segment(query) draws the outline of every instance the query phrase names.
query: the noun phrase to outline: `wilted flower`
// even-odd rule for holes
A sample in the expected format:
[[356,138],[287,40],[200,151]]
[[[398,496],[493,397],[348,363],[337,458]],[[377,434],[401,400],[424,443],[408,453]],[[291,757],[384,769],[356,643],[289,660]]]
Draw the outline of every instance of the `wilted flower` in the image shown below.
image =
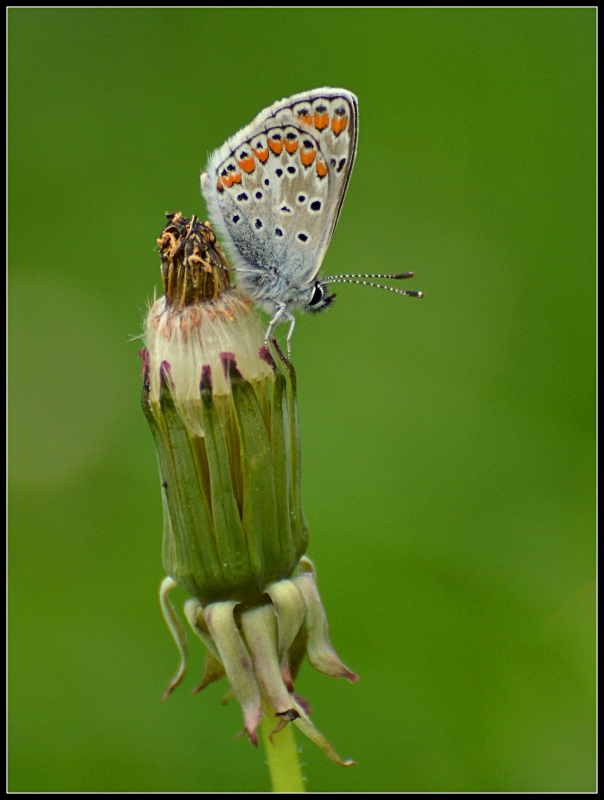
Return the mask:
[[154,436],[158,454],[164,519],[163,562],[167,575],[160,587],[160,607],[181,654],[180,668],[166,691],[166,698],[185,676],[187,652],[186,634],[167,593],[177,585],[193,596],[185,603],[184,613],[194,632],[207,647],[205,673],[197,691],[225,675],[243,713],[245,729],[254,745],[263,710],[280,718],[273,734],[291,721],[336,763],[345,764],[310,721],[308,704],[294,692],[294,683],[305,654],[317,671],[354,681],[358,679],[340,660],[329,642],[327,621],[316,586],[314,567],[304,555],[308,545],[308,531],[300,500],[300,457],[294,369],[274,343],[274,357],[263,344],[263,328],[249,300],[230,284],[228,267],[209,224],[170,214],[159,242],[165,295],[154,303],[146,317],[142,405]]

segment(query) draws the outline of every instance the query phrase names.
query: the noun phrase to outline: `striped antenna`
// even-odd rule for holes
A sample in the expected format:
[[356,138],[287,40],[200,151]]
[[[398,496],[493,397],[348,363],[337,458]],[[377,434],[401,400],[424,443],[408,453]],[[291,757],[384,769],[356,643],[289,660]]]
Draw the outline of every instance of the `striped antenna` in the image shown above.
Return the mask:
[[414,277],[414,272],[405,272],[407,273],[385,274],[351,274],[331,276],[321,279],[321,283],[325,284],[338,283],[353,283],[361,285],[365,285],[390,291],[395,293],[413,297],[424,298],[424,292],[418,291],[402,290],[362,280],[357,280],[360,278],[375,278],[401,280]]

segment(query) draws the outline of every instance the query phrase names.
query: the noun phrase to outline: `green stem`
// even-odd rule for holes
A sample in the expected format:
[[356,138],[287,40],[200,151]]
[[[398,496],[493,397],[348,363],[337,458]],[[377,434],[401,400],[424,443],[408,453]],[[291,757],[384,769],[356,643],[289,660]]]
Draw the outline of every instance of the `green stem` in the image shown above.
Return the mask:
[[276,726],[276,721],[274,716],[269,717],[264,714],[260,725],[261,735],[267,756],[273,792],[293,793],[306,791],[306,786],[301,772],[293,729],[293,725],[289,724],[282,730],[276,733],[271,741],[269,737]]

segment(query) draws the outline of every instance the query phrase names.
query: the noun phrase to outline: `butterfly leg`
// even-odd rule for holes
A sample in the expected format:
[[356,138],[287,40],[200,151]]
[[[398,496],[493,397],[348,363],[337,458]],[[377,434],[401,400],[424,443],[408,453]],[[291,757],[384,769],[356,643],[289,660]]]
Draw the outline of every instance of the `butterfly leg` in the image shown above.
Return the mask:
[[287,343],[288,359],[292,360],[291,359],[291,342],[293,335],[295,329],[296,321],[293,315],[285,309],[284,314],[290,322],[289,330],[287,336]]
[[265,346],[268,346],[268,344],[274,331],[280,322],[283,316],[287,315],[286,306],[280,303],[276,303],[276,312],[270,322],[267,329],[265,336]]

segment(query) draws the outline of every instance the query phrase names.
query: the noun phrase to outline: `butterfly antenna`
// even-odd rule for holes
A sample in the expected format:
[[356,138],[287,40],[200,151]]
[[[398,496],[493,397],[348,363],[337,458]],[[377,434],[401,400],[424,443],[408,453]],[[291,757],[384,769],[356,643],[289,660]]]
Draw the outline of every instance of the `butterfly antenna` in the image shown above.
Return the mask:
[[414,272],[404,272],[406,273],[384,274],[346,274],[331,276],[327,276],[325,280],[327,282],[333,282],[339,279],[360,278],[370,278],[393,279],[397,280],[415,277]]
[[353,274],[330,276],[321,281],[326,284],[337,283],[353,283],[361,285],[365,285],[390,291],[395,293],[413,297],[424,298],[424,293],[420,291],[402,290],[379,284],[357,279],[362,278],[376,278],[400,280],[414,277],[414,272],[405,272],[407,273],[385,274]]

